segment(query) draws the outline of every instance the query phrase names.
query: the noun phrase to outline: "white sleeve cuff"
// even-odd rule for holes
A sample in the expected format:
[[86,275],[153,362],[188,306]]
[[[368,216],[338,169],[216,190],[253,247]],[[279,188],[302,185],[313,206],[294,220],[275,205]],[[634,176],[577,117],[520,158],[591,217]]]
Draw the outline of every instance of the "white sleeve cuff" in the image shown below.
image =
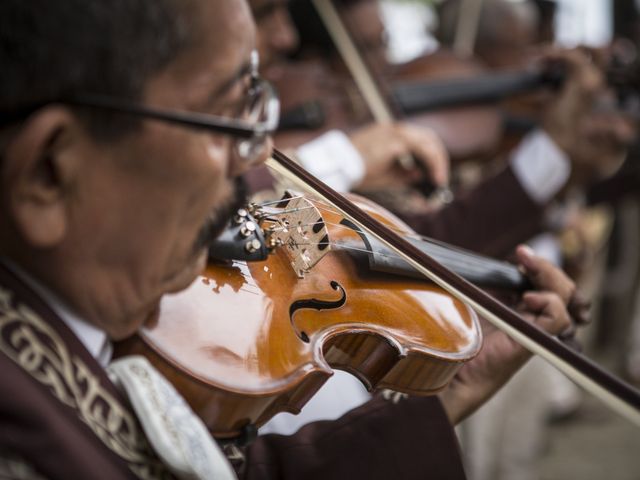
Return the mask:
[[543,130],[536,130],[525,137],[511,155],[510,160],[511,168],[523,188],[534,201],[540,204],[547,203],[561,190],[568,180],[571,172],[571,164],[568,157]]
[[362,180],[365,174],[365,161],[344,132],[332,130],[299,147],[296,152],[297,158],[306,170],[336,190],[343,192],[348,191]]

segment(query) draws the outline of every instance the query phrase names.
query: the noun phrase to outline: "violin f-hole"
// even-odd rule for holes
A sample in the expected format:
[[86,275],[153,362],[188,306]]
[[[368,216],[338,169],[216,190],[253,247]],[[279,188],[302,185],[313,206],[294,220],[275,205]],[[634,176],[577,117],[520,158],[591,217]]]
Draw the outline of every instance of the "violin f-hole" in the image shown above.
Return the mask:
[[294,321],[294,315],[296,311],[303,309],[327,310],[336,309],[342,307],[346,302],[347,297],[346,292],[342,286],[336,281],[331,280],[330,284],[331,288],[341,293],[341,298],[335,301],[325,301],[311,298],[311,299],[298,300],[292,303],[290,306],[289,312],[291,325],[296,335],[304,342],[308,344],[310,340],[307,334],[303,331],[299,330]]

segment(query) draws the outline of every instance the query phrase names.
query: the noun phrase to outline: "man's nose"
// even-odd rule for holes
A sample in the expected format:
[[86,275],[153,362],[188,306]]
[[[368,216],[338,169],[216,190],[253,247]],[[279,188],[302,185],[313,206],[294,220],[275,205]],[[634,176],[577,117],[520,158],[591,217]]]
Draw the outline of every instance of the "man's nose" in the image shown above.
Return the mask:
[[287,10],[275,12],[272,28],[270,30],[268,40],[274,50],[282,54],[289,53],[297,47],[299,42],[299,37]]

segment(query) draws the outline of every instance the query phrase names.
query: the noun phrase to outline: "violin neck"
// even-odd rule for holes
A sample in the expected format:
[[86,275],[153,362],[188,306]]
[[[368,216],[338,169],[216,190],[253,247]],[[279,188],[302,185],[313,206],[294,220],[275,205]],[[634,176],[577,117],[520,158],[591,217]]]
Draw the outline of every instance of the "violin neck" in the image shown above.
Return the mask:
[[[446,246],[430,240],[406,238],[409,242],[447,268],[468,281],[480,287],[508,291],[521,292],[531,288],[530,282],[516,267],[510,263],[489,258],[465,250]],[[424,275],[417,270],[378,240],[356,229],[366,246],[369,268],[373,271],[414,278],[424,279]]]
[[[542,71],[528,71],[493,73],[470,77],[422,81],[401,82],[393,84],[391,92],[394,103],[403,115],[416,114],[455,107],[496,103],[508,97],[546,87],[555,88],[562,80],[562,74]],[[299,105],[283,113],[277,130],[282,131],[298,129],[312,130],[322,127],[325,121],[325,114],[322,103],[316,99]]]
[[554,87],[562,80],[559,76],[546,71],[523,71],[486,74],[467,78],[427,81],[417,81],[397,83],[393,86],[393,95],[399,107],[405,115],[450,107],[492,103],[514,95],[534,90],[546,86]]

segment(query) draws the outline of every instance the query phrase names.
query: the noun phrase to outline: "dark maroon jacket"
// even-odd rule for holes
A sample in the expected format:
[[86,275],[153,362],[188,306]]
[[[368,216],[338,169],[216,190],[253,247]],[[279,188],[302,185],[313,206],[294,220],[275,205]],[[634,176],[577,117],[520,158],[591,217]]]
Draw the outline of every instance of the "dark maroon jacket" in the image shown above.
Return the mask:
[[[171,478],[150,448],[133,414],[101,367],[57,315],[11,272],[0,265],[0,370],[3,376],[0,396],[0,478],[36,478],[35,474],[52,479],[96,479]],[[267,435],[260,437],[246,450],[246,460],[241,467],[241,477],[249,479],[418,479],[464,479],[456,438],[437,397],[407,399],[395,404],[379,397],[335,421],[311,423],[292,436]]]

